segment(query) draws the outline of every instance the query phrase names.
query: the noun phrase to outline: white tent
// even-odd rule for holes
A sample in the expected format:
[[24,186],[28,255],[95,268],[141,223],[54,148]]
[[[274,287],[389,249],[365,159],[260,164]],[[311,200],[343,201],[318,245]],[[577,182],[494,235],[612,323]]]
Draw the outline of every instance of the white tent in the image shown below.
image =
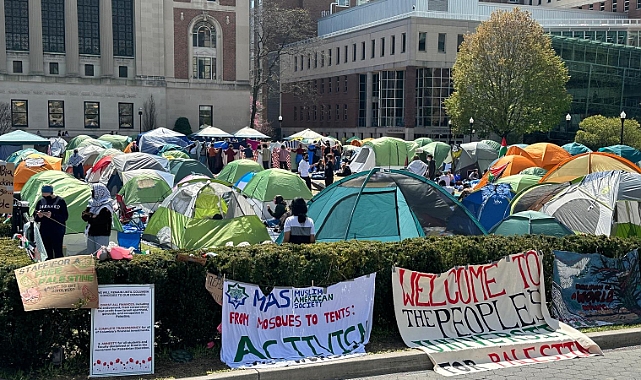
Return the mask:
[[270,138],[270,137],[257,130],[250,127],[245,127],[235,132],[233,136],[237,138],[262,139],[266,139]]
[[303,140],[312,139],[316,140],[319,139],[326,139],[324,136],[310,129],[306,129],[304,130],[296,133],[285,138],[289,140],[294,139],[305,139]]
[[211,138],[221,138],[232,137],[234,136],[226,132],[221,129],[211,126],[207,126],[206,128],[202,129],[197,133],[195,133],[195,136]]

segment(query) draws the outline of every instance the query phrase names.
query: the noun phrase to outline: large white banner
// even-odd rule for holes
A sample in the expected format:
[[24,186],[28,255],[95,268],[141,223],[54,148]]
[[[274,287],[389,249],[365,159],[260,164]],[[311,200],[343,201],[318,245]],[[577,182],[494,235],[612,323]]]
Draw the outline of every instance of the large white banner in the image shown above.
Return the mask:
[[599,347],[588,337],[576,330],[550,317],[546,305],[543,270],[541,258],[535,250],[509,256],[492,264],[456,267],[442,274],[422,273],[396,267],[392,274],[393,291],[396,319],[403,340],[410,347],[418,348],[426,352],[434,364],[435,371],[446,376],[538,363],[542,363],[602,353]]
[[271,293],[265,295],[257,285],[236,282],[225,279],[223,298],[222,339],[221,360],[233,368],[269,365],[281,365],[300,364],[350,355],[366,353],[364,347],[369,341],[371,331],[375,285],[375,273],[349,281],[343,282],[324,288],[320,287],[294,288],[274,288]]
[[154,374],[154,284],[144,285],[99,285],[100,304],[98,309],[92,309],[91,330],[91,357],[90,376],[95,377]]

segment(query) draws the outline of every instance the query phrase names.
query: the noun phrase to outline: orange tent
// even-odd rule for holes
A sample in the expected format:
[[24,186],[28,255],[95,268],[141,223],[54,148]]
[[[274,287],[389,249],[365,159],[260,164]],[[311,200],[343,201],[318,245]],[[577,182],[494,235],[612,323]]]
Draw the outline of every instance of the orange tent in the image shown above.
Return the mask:
[[534,161],[528,152],[522,148],[518,147],[520,146],[513,145],[511,146],[510,146],[506,152],[505,156],[515,155],[522,156]]
[[540,181],[540,183],[558,183],[567,182],[594,172],[609,171],[623,171],[641,174],[641,169],[632,162],[617,155],[601,152],[590,152],[568,158],[549,171]]
[[133,141],[127,145],[123,152],[126,153],[132,153],[131,149],[133,144]]
[[489,175],[492,169],[500,168],[505,165],[507,165],[505,169],[500,176],[495,179],[518,174],[523,170],[528,168],[537,166],[532,160],[524,156],[518,155],[509,155],[501,158],[496,161],[492,166],[483,176],[479,182],[475,187],[475,189],[479,189],[483,187],[488,184],[489,180]]
[[26,159],[19,163],[14,172],[14,192],[20,192],[25,183],[36,173],[49,170],[61,170],[62,159],[42,154],[31,154],[26,157]]
[[537,143],[529,145],[523,149],[538,166],[548,170],[552,169],[560,163],[571,157],[571,155],[561,147],[555,144],[549,143]]

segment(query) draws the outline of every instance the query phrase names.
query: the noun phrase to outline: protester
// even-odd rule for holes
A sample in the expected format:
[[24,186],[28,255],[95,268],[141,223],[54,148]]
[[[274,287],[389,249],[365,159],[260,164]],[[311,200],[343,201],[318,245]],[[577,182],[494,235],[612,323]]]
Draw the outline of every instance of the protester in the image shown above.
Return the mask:
[[130,149],[132,153],[139,152],[139,148],[136,141],[133,141],[131,145],[131,147]]
[[74,151],[73,155],[69,158],[68,163],[68,165],[72,167],[74,177],[81,180],[85,178],[84,177],[83,159],[78,153],[78,149],[74,149]]
[[67,205],[64,199],[54,194],[54,190],[52,185],[43,185],[41,190],[42,196],[35,205],[34,220],[40,223],[40,230],[43,244],[48,255],[48,259],[59,258],[63,258],[63,241],[66,230],[66,222],[68,218],[68,212]]
[[304,154],[301,160],[298,165],[297,169],[300,176],[305,182],[307,186],[310,191],[312,189],[312,185],[309,170],[310,172],[310,166],[308,161],[308,155]]
[[214,143],[213,141],[209,143],[207,151],[208,166],[209,170],[213,173],[216,160],[217,149],[214,147]]
[[271,154],[270,149],[269,149],[267,144],[263,142],[261,151],[263,168],[266,170],[270,168]]
[[247,145],[247,147],[245,148],[241,146],[241,150],[242,148],[246,159],[248,159],[253,160],[254,156],[254,154],[251,145]]
[[452,182],[453,182],[453,178],[450,173],[449,171],[445,171],[439,178],[439,182],[442,181],[444,181],[446,185],[447,186],[451,186]]
[[297,148],[295,152],[296,152],[296,165],[298,166],[300,162],[305,154],[305,151],[302,144],[300,143],[299,143]]
[[438,185],[448,192],[449,194],[453,194],[454,190],[454,187],[447,185],[445,181],[443,180],[439,180]]
[[233,145],[229,142],[228,141],[228,145],[224,152],[226,157],[227,163],[228,164],[234,161],[236,152],[233,147]]
[[326,187],[332,184],[334,180],[334,170],[335,172],[334,160],[333,156],[331,153],[326,156],[325,169],[324,168],[325,175],[325,185]]
[[287,159],[290,153],[288,148],[284,145],[281,145],[281,147],[279,151],[279,164],[280,169],[288,170]]
[[315,144],[316,144],[316,141],[315,141],[308,145],[308,153],[309,161],[310,165],[317,163],[319,161],[319,157],[316,153],[317,148]]
[[336,173],[336,176],[343,177],[344,177],[348,176],[352,174],[350,166],[346,163],[343,163],[342,162],[340,171]]
[[89,201],[87,208],[82,213],[81,218],[88,223],[86,231],[87,241],[87,254],[94,254],[101,249],[102,246],[108,246],[111,232],[112,216],[114,212],[112,201],[109,191],[105,185],[100,183],[92,184],[92,197]]
[[325,145],[323,148],[323,156],[326,157],[333,152],[330,146],[330,141],[328,140],[325,141]]
[[217,174],[221,171],[224,166],[223,159],[223,153],[222,148],[216,148],[216,154],[214,157],[214,166],[212,172],[213,174]]
[[295,198],[292,202],[291,206],[292,210],[292,215],[285,220],[284,229],[283,243],[302,244],[315,243],[315,228],[313,220],[307,216],[307,206],[305,200],[301,198]]
[[468,177],[468,180],[472,181],[480,179],[479,178],[479,176],[478,169],[475,169],[471,172],[470,173]]
[[266,224],[270,227],[275,227],[280,225],[280,218],[285,214],[287,210],[287,206],[284,199],[281,195],[275,195],[274,202],[276,206],[275,210],[272,211],[270,205],[267,206],[267,210],[273,219],[267,220]]
[[429,153],[427,156],[427,163],[428,167],[426,177],[427,175],[427,178],[432,180],[435,178],[436,172],[436,163],[433,156]]
[[425,176],[428,170],[428,164],[427,164],[422,161],[418,155],[414,155],[411,162],[408,164],[407,169],[409,171],[420,176]]

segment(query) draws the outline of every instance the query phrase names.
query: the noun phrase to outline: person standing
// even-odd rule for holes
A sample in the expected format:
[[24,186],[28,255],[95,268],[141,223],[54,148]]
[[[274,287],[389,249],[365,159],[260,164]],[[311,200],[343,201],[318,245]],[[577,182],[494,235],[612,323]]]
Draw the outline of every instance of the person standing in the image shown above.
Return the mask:
[[432,180],[435,178],[436,170],[436,163],[433,156],[429,153],[427,156],[427,162],[428,166],[427,173],[426,175],[428,179]]
[[299,143],[297,148],[295,152],[296,152],[296,165],[298,166],[301,160],[302,160],[305,153],[305,151],[302,144],[300,143]]
[[281,145],[281,147],[279,151],[279,164],[280,169],[288,170],[287,159],[289,155],[289,151],[285,145]]
[[92,184],[92,197],[89,202],[87,207],[82,213],[81,218],[88,223],[86,231],[87,239],[87,254],[93,254],[100,250],[102,246],[108,246],[111,232],[112,216],[114,212],[112,200],[109,191],[105,185],[100,183]]
[[317,161],[318,163],[318,157],[316,156],[316,152],[317,148],[315,144],[317,143],[315,141],[308,145],[308,153],[309,161],[310,165],[315,164]]
[[335,169],[333,156],[331,153],[326,156],[325,169],[324,167],[325,181],[325,186],[327,187],[333,183],[334,181],[334,173]]
[[301,160],[298,165],[297,169],[300,176],[305,182],[309,190],[313,189],[312,188],[311,180],[309,172],[310,171],[310,167],[307,154],[304,154]]
[[78,149],[74,149],[74,151],[73,155],[69,158],[68,163],[68,165],[72,167],[73,172],[73,176],[77,179],[81,180],[85,178],[84,177],[83,158],[78,154]]
[[133,141],[131,145],[131,147],[130,149],[132,153],[140,152],[139,151],[139,149],[136,141]]
[[254,154],[251,145],[248,144],[246,148],[244,148],[244,154],[246,159],[254,160]]
[[270,150],[265,142],[264,144],[263,142],[261,151],[263,168],[266,170],[270,168],[271,154]]
[[54,190],[52,185],[49,184],[42,186],[41,191],[42,196],[35,205],[34,220],[40,223],[40,230],[43,244],[47,253],[48,259],[59,258],[64,257],[63,250],[63,245],[64,235],[66,231],[66,222],[68,218],[68,210],[67,205],[64,199],[54,194]]
[[232,142],[228,142],[228,145],[225,151],[224,152],[227,160],[227,164],[228,164],[234,161],[236,152],[234,149],[232,144],[230,143]]
[[214,143],[213,141],[209,143],[207,151],[208,166],[209,170],[213,173],[215,164],[216,148],[214,147]]
[[283,230],[284,234],[282,243],[303,244],[315,243],[315,228],[313,220],[307,216],[307,206],[305,200],[301,198],[295,198],[292,202],[291,206],[292,210],[292,216],[288,217],[285,221]]
[[223,153],[222,148],[216,148],[216,153],[214,161],[214,167],[212,173],[215,174],[219,174],[222,169],[224,165],[223,160]]

